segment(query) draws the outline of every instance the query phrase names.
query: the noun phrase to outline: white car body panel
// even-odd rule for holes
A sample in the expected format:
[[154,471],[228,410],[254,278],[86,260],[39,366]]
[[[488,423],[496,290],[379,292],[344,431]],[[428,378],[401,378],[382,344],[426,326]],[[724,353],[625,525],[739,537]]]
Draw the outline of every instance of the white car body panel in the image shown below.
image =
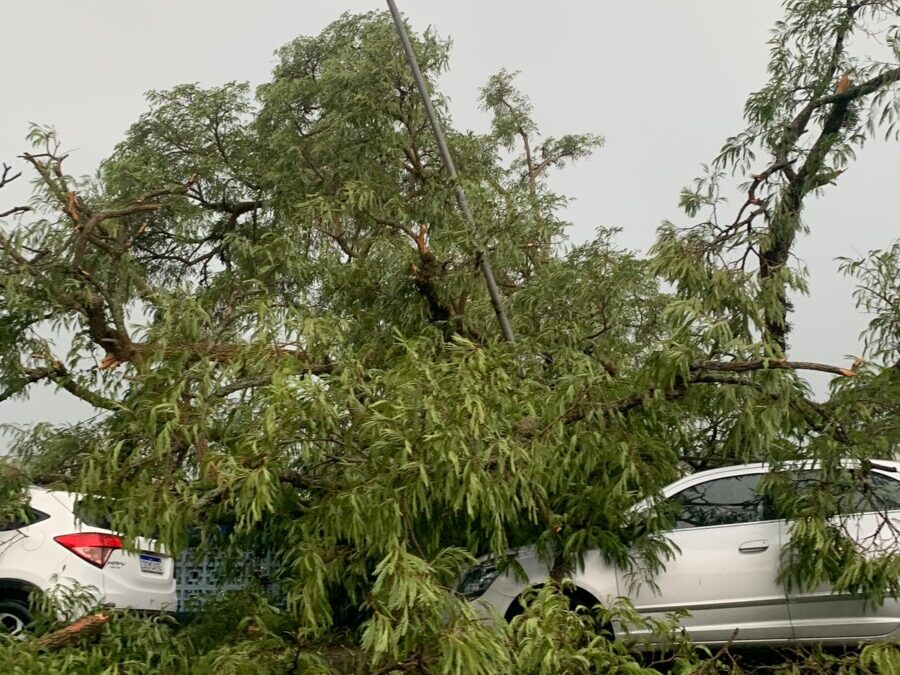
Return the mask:
[[[847,594],[835,594],[826,584],[810,591],[791,590],[788,594],[788,603],[795,634],[798,639],[877,638],[900,635],[900,600],[888,598],[880,607],[867,607],[864,600]],[[867,513],[843,516],[835,522],[849,532],[860,545],[882,551],[893,546],[896,551],[897,542],[890,530],[882,526],[885,514],[890,517],[896,528],[900,528],[900,512],[894,511],[887,514]],[[854,617],[854,621],[848,622],[846,617]],[[890,536],[894,542],[885,541]]]
[[779,520],[763,522],[676,530],[666,536],[682,551],[655,578],[656,590],[646,583],[630,591],[622,578],[623,594],[631,599],[637,611],[644,615],[662,619],[664,614],[680,609],[689,610],[691,615],[681,620],[681,624],[696,641],[703,643],[725,642],[732,638],[736,621],[740,621],[741,640],[776,640],[791,636],[791,624],[783,585],[776,582],[778,567],[782,524]]
[[[486,593],[475,601],[487,613],[498,613],[502,618],[526,588],[545,582],[549,574],[549,569],[546,563],[540,559],[535,547],[528,547],[518,551],[515,558],[521,570],[508,569],[495,580]],[[596,551],[589,551],[585,557],[585,564],[571,575],[573,582],[580,588],[590,593],[601,602],[608,605],[615,601],[618,594],[615,569],[602,560],[602,555]]]

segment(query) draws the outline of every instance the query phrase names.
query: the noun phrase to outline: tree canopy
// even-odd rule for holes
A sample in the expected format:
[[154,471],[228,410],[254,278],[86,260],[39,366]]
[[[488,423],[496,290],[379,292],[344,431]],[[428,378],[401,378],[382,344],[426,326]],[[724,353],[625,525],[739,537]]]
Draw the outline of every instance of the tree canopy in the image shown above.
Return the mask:
[[[896,135],[900,50],[896,1],[789,0],[772,36],[768,83],[746,101],[746,128],[728,140],[708,171],[681,195],[691,228],[665,223],[649,257],[617,248],[614,230],[599,230],[587,244],[568,245],[551,173],[599,150],[604,140],[593,132],[546,137],[513,72],[500,71],[479,90],[491,130],[479,134],[454,128],[446,99],[432,92],[518,340],[503,343],[477,267],[477,246],[460,214],[393,27],[386,14],[344,15],[315,37],[300,37],[280,49],[271,80],[253,91],[246,82],[149,92],[147,109],[92,178],[68,176],[65,150],[51,128],[33,127],[21,161],[36,181],[32,201],[0,212],[0,402],[46,380],[97,408],[98,416],[73,427],[40,426],[18,436],[4,490],[11,495],[25,479],[105,496],[113,502],[112,523],[125,534],[151,534],[177,552],[196,527],[213,547],[264,548],[276,558],[287,606],[239,605],[256,632],[196,632],[172,642],[158,624],[121,619],[144,650],[137,657],[111,637],[58,657],[87,672],[104,659],[133,659],[135,672],[182,669],[205,648],[202,663],[226,672],[312,672],[338,668],[338,652],[352,653],[368,672],[600,672],[637,667],[624,649],[596,636],[547,589],[535,601],[535,621],[493,626],[473,621],[472,611],[453,591],[458,573],[477,556],[536,541],[561,575],[587,550],[600,548],[610,560],[651,572],[667,558],[662,510],[627,516],[629,506],[687,472],[731,462],[816,458],[827,482],[843,460],[892,457],[900,444],[900,242],[842,267],[859,282],[857,302],[873,316],[860,359],[852,364],[811,364],[790,349],[790,297],[806,290],[805,275],[791,260],[797,237],[816,228],[802,218],[805,200],[832,187],[866,139]],[[878,600],[900,591],[900,558],[865,559],[826,524],[835,500],[791,494],[775,479],[770,488],[801,520],[783,574],[792,583],[812,586],[824,581]],[[430,30],[412,37],[423,70],[432,87],[448,64],[449,43]],[[861,35],[876,36],[894,55],[889,63],[867,61],[852,50]],[[833,374],[829,400],[816,402],[802,373],[812,370]],[[727,171],[744,180],[736,209],[723,203]],[[899,658],[884,648],[865,653],[871,664]],[[676,661],[686,673],[702,658],[686,651]],[[0,185],[17,178],[19,169],[7,168]],[[232,525],[227,541],[216,537],[222,523]]]

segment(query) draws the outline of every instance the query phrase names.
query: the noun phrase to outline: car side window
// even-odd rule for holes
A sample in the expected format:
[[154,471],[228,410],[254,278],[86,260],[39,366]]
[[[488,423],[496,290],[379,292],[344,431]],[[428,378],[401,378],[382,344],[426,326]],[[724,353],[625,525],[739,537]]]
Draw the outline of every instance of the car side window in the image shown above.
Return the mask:
[[814,471],[798,472],[792,480],[799,492],[822,488],[833,497],[841,514],[847,514],[878,511],[900,510],[900,481],[876,472],[861,473],[848,470],[837,476],[834,482],[823,484],[820,474]]
[[49,515],[31,507],[25,507],[24,512],[24,519],[20,515],[11,517],[6,519],[0,520],[0,532],[13,531],[39,522],[48,518]]
[[881,474],[872,472],[869,477],[874,497],[875,506],[880,510],[900,510],[900,480]]
[[674,529],[679,529],[754,522],[767,520],[767,508],[765,496],[757,491],[761,474],[748,474],[712,480],[687,488],[668,499],[674,505],[675,518]]

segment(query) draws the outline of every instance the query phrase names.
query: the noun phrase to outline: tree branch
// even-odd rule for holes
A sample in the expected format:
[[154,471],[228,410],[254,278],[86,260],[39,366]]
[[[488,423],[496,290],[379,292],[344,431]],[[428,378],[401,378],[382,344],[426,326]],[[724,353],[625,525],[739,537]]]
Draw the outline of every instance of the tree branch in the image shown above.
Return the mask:
[[69,625],[43,636],[36,641],[36,646],[41,649],[52,650],[60,649],[80,640],[96,635],[109,620],[109,615],[101,613],[97,613],[79,619]]
[[[210,398],[214,399],[219,398],[223,398],[233,393],[247,389],[263,386],[271,384],[272,378],[272,374],[267,374],[243,379],[221,387],[210,394]],[[307,366],[303,371],[303,375],[320,375],[332,372],[333,368],[332,364],[317,364]]]
[[[38,369],[26,369],[22,384],[19,388],[8,395],[13,395],[30,384],[46,379],[53,382],[58,386],[95,407],[113,411],[123,408],[118,402],[103,396],[77,383],[73,378],[70,372],[58,361],[55,366]],[[9,397],[5,396],[0,398],[0,402]]]
[[18,178],[22,175],[21,171],[15,174],[11,175],[12,167],[8,165],[4,162],[2,165],[2,173],[0,173],[0,189]]
[[852,377],[856,375],[853,370],[831,365],[812,362],[790,361],[783,359],[757,359],[745,361],[707,361],[695,363],[691,367],[691,371],[746,372],[769,369],[796,370],[809,370],[823,372],[846,377]]
[[808,107],[812,110],[817,109],[829,104],[843,102],[851,102],[857,99],[870,94],[885,86],[896,82],[900,82],[900,66],[873,77],[866,81],[854,86],[850,86],[842,92],[837,92],[829,95],[823,96],[811,102]]
[[[21,171],[12,175],[9,175],[13,168],[3,162],[2,167],[2,172],[0,172],[0,188],[1,188],[15,180],[22,175]],[[28,212],[32,210],[31,207],[25,206],[16,206],[0,213],[0,218],[5,218],[12,215]]]
[[[811,370],[829,373],[851,378],[857,374],[852,370],[820,363],[789,361],[783,359],[759,360],[741,361],[711,361],[699,362],[691,366],[692,376],[667,389],[662,389],[654,385],[620,399],[603,404],[601,409],[604,414],[626,414],[652,400],[661,399],[669,401],[678,399],[687,395],[692,384],[707,384],[756,387],[758,383],[748,378],[716,373],[742,373],[768,369],[797,370]],[[585,411],[574,407],[564,418],[567,423],[577,422],[584,419]]]
[[23,206],[17,206],[11,208],[4,212],[0,212],[0,218],[4,218],[15,214],[28,212],[32,210],[31,207]]
[[46,372],[34,372],[27,375],[5,390],[0,392],[0,403],[1,403],[22,391],[29,385],[40,380],[44,379],[48,376]]

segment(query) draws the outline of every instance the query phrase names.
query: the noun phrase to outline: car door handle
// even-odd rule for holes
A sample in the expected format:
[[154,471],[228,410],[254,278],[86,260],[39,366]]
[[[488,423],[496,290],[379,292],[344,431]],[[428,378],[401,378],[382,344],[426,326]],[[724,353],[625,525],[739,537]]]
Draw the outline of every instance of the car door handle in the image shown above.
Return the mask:
[[739,547],[739,553],[757,553],[765,551],[769,548],[769,544],[768,540],[754,540],[742,543]]

